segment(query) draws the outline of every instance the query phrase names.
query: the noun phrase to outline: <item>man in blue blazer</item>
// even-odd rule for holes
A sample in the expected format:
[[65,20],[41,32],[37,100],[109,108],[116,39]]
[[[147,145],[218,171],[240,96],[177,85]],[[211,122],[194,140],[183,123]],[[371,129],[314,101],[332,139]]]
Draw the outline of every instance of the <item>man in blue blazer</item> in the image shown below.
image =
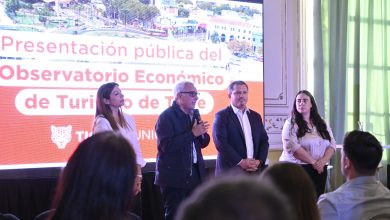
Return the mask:
[[228,88],[228,96],[230,99],[230,105],[226,108],[216,113],[213,125],[213,139],[218,153],[215,172],[218,175],[228,170],[237,169],[249,173],[258,173],[264,168],[268,153],[269,144],[268,141],[268,136],[265,130],[260,114],[247,107],[248,95],[248,87],[246,83],[242,81],[233,81]]

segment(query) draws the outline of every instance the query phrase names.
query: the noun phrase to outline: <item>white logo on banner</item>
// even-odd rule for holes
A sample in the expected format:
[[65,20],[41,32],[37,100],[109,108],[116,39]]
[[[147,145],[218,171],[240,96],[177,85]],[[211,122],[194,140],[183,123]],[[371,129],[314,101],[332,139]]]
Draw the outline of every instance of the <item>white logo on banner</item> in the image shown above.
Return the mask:
[[56,144],[59,149],[64,149],[69,142],[71,141],[71,137],[72,127],[71,125],[65,126],[57,126],[57,127],[52,125],[51,128],[51,138],[52,142]]

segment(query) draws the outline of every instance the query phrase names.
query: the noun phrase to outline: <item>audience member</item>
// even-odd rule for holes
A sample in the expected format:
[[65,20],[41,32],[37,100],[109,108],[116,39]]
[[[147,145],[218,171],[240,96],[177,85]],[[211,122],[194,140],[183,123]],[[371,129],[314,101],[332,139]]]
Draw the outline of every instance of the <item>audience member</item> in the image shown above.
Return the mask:
[[251,176],[238,175],[230,176],[230,173],[222,178],[212,179],[198,188],[191,197],[188,198],[179,208],[176,220],[292,220],[296,217],[291,214],[291,208],[285,197],[280,194],[280,192],[270,186],[263,183]]
[[193,83],[189,81],[183,81],[176,84],[174,91],[174,101],[171,107],[161,113],[156,124],[157,142],[158,152],[156,162],[156,169],[155,184],[160,186],[161,193],[163,201],[165,215],[165,220],[169,220],[173,219],[177,208],[182,201],[189,196],[192,192],[202,181],[205,177],[206,171],[201,149],[206,147],[210,141],[210,137],[207,133],[209,125],[207,121],[202,121],[200,117],[199,112],[195,107],[199,94]]
[[228,88],[228,96],[230,99],[230,105],[224,109],[216,113],[213,125],[213,139],[218,153],[215,170],[216,176],[226,171],[235,170],[242,171],[253,174],[258,174],[265,167],[265,163],[267,158],[269,145],[268,140],[268,136],[265,130],[262,119],[260,114],[253,110],[247,107],[248,97],[248,85],[242,81],[233,81]]
[[97,92],[96,103],[96,111],[95,118],[93,126],[93,133],[105,131],[117,131],[121,133],[130,143],[136,155],[137,159],[137,173],[135,193],[136,194],[141,191],[141,186],[142,178],[141,167],[144,167],[146,163],[142,156],[138,140],[135,120],[130,115],[123,113],[122,108],[124,104],[124,96],[121,91],[118,84],[113,82],[112,82],[101,85]]
[[283,151],[279,161],[285,161],[300,164],[309,175],[315,186],[317,194],[317,197],[324,193],[327,177],[327,165],[336,150],[336,143],[331,130],[320,116],[313,96],[307,90],[302,90],[296,94],[290,118],[285,121],[282,132]]
[[74,220],[78,219],[87,220],[124,220],[139,219],[139,217],[134,215],[128,211],[130,207],[133,196],[134,184],[137,170],[136,165],[136,157],[131,145],[121,134],[112,132],[101,132],[88,138],[82,142],[80,144],[71,156],[61,175],[57,188],[56,194],[54,198],[53,209],[35,219],[66,220]]
[[313,184],[308,175],[302,167],[294,163],[285,162],[281,162],[268,167],[261,175],[261,179],[273,185],[281,191],[288,199],[296,215],[296,219],[301,220],[320,220],[320,215],[316,203],[317,198],[315,189]]
[[341,171],[346,178],[346,182],[333,192],[327,193],[321,196],[318,201],[318,205],[322,220],[353,220],[390,219],[390,191],[376,179],[377,168],[382,158],[382,147],[378,140],[370,133],[356,130],[346,134],[341,152]]

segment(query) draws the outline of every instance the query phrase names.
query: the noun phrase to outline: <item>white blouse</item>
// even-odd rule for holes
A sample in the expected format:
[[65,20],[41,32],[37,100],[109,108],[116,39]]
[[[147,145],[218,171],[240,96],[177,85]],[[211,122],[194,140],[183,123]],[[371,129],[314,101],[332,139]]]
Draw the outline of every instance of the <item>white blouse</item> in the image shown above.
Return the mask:
[[[141,153],[139,142],[137,137],[135,120],[131,116],[127,114],[123,114],[125,119],[128,124],[130,128],[123,128],[119,126],[119,130],[122,135],[130,142],[136,155],[137,164],[143,167],[147,164],[143,157]],[[100,117],[100,115],[95,118],[93,130],[93,134],[104,131],[111,131],[113,130],[108,120],[101,115]]]
[[309,153],[313,158],[313,159],[317,160],[323,157],[327,148],[330,147],[336,151],[336,142],[333,136],[333,134],[329,126],[327,124],[327,129],[331,138],[331,141],[322,138],[320,134],[317,131],[316,127],[313,127],[310,132],[306,133],[303,137],[297,138],[298,125],[295,122],[292,128],[291,118],[288,118],[285,122],[283,127],[282,134],[283,150],[282,154],[279,159],[281,161],[285,161],[302,164],[308,164],[294,157],[293,155],[297,149],[301,147]]

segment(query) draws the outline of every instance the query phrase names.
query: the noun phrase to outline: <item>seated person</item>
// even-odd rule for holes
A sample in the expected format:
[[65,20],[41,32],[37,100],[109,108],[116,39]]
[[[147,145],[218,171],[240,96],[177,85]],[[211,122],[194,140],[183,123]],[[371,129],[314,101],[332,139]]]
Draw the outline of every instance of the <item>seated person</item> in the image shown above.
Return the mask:
[[317,196],[315,188],[309,176],[301,166],[295,163],[285,162],[281,162],[273,165],[269,167],[261,174],[260,178],[264,181],[269,183],[273,185],[277,188],[289,199],[294,211],[296,215],[296,219],[303,220],[319,220],[320,218],[318,209],[316,204]]
[[42,214],[36,217],[36,219],[65,220],[79,219],[86,220],[127,220],[140,219],[128,211],[130,207],[134,192],[135,179],[137,174],[136,156],[130,144],[121,134],[110,131],[95,134],[81,142],[70,158],[60,177],[53,203],[53,209]]
[[376,171],[382,157],[382,147],[378,140],[370,133],[356,130],[349,133],[345,137],[343,147],[341,151],[341,170],[347,181],[333,192],[327,193],[319,197],[317,204],[319,208],[322,220],[343,220],[386,219],[390,219],[390,191],[376,179]]
[[259,180],[252,176],[235,176],[227,175],[221,178],[214,179],[202,185],[186,200],[182,204],[179,209],[175,220],[238,220],[242,219],[249,220],[291,220],[295,219],[291,212],[289,204],[280,192],[270,186],[263,184]]

